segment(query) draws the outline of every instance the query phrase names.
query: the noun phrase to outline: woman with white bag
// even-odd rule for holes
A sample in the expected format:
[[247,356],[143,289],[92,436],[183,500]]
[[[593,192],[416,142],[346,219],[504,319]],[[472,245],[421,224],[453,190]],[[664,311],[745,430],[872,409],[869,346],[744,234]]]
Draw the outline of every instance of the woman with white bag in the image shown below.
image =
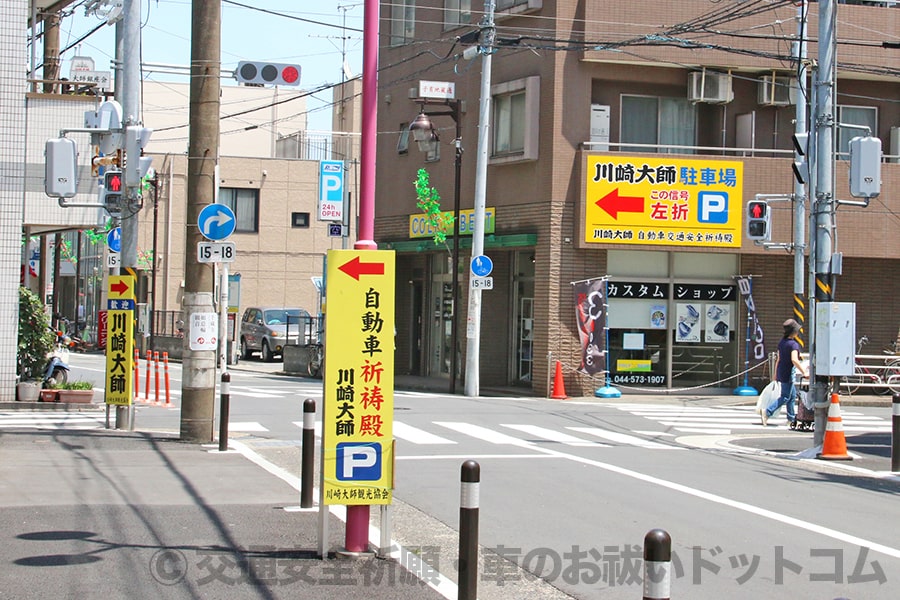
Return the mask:
[[778,346],[778,356],[775,369],[775,379],[780,385],[781,390],[777,399],[760,411],[762,424],[766,427],[769,418],[779,411],[782,405],[786,405],[788,424],[793,423],[796,417],[794,401],[797,396],[797,392],[794,382],[795,368],[802,378],[807,378],[808,374],[804,365],[800,358],[800,346],[796,339],[801,327],[793,318],[784,322],[784,335]]

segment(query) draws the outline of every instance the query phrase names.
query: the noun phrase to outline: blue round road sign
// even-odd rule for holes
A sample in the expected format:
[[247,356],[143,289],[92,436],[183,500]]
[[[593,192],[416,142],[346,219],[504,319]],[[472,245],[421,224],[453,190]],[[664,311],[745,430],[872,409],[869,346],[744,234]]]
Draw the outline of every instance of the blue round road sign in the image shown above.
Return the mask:
[[484,255],[473,257],[471,264],[471,270],[473,274],[479,277],[487,277],[492,272],[493,266],[492,260],[488,257]]
[[211,204],[202,209],[198,217],[198,226],[202,235],[208,239],[215,241],[223,240],[227,238],[234,232],[236,225],[236,221],[234,213],[228,206],[221,204]]
[[108,233],[107,238],[107,242],[109,250],[117,253],[121,252],[121,227],[116,227],[111,229]]

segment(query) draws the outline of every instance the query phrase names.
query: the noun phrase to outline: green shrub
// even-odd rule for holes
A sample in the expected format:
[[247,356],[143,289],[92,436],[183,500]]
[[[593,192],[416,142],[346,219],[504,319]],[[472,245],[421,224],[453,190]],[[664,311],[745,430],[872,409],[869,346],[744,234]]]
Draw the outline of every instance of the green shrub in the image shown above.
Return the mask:
[[93,390],[93,384],[88,381],[78,380],[69,382],[55,384],[52,389],[75,390]]
[[45,366],[49,352],[53,349],[55,339],[50,327],[49,318],[40,299],[27,288],[19,287],[19,311],[17,357],[17,369],[23,381],[32,378],[36,378],[40,376],[41,369]]

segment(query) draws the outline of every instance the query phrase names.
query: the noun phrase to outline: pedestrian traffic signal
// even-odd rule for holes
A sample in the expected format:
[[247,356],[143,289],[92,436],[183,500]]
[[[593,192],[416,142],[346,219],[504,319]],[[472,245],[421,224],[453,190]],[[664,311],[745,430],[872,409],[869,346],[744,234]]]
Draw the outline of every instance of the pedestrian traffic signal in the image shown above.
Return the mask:
[[747,235],[748,239],[760,241],[768,241],[770,238],[770,231],[771,215],[767,201],[756,201],[748,202],[747,221]]
[[122,172],[119,170],[113,170],[107,169],[104,175],[104,179],[103,202],[108,212],[112,214],[121,212],[122,206],[122,198],[124,185]]
[[235,72],[235,77],[238,82],[252,84],[261,84],[291,86],[298,86],[300,82],[300,65],[245,61],[240,61]]

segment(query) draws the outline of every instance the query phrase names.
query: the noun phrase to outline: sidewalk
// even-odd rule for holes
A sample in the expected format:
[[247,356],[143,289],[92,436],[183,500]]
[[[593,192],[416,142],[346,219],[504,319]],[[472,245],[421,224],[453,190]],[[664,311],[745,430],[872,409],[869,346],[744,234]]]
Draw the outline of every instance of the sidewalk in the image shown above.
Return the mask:
[[[169,435],[118,431],[33,431],[5,429],[0,434],[4,459],[0,463],[0,510],[5,566],[0,575],[0,596],[14,598],[54,595],[101,598],[318,598],[323,600],[349,598],[363,590],[367,599],[434,600],[446,597],[407,573],[396,560],[317,558],[318,512],[287,512],[284,507],[299,505],[299,491],[235,451],[220,453],[211,448],[183,443]],[[343,524],[329,514],[330,548],[342,547]]]

